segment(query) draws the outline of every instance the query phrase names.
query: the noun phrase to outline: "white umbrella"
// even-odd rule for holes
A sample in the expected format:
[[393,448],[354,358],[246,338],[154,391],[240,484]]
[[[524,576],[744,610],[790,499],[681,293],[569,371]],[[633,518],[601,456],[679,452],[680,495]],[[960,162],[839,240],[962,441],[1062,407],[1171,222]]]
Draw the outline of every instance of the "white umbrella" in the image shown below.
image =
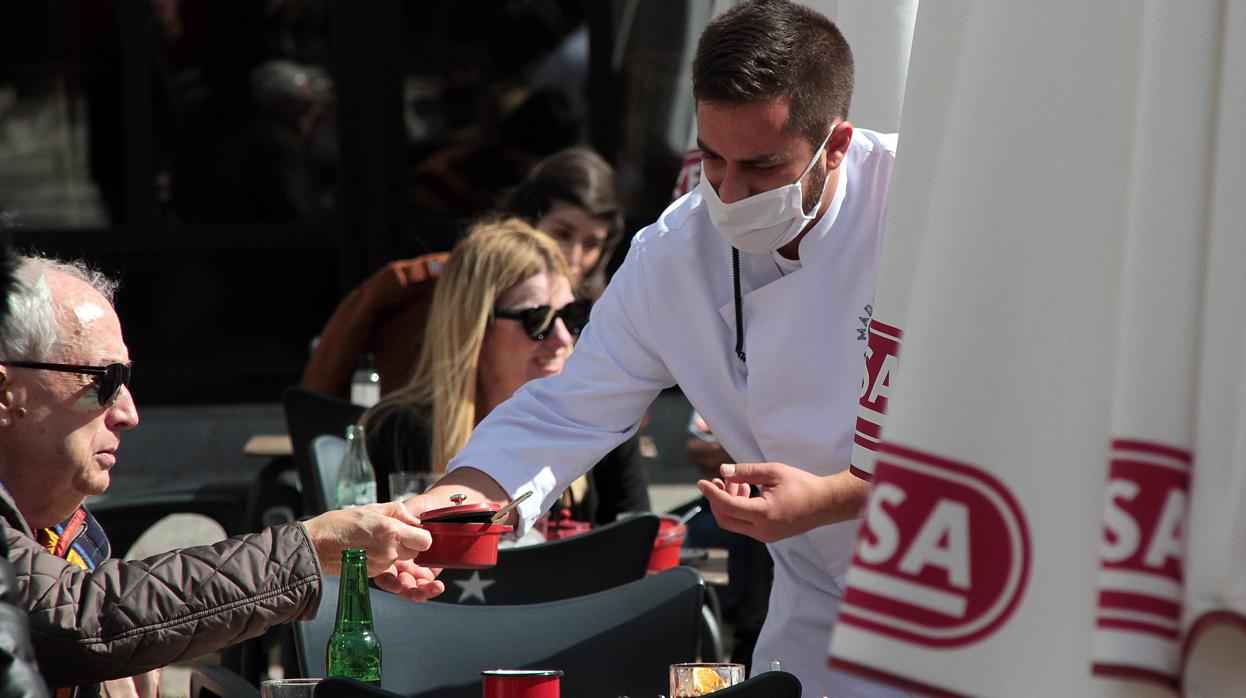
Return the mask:
[[[1178,672],[1178,643],[1193,606],[1245,608],[1242,556],[1223,552],[1246,548],[1240,437],[1242,421],[1242,275],[1243,149],[1227,125],[1243,123],[1241,1],[993,3],[949,0],[924,4],[917,18],[904,109],[904,124],[874,318],[903,333],[903,353],[891,380],[881,449],[858,448],[853,464],[866,472],[876,452],[875,484],[831,650],[833,663],[946,694],[1097,695],[1172,691],[1161,684],[1128,684],[1093,674],[1173,680]],[[1208,361],[1207,330],[1227,323],[1228,360],[1219,367]],[[1208,657],[1246,651],[1224,630],[1208,635]],[[1190,460],[1193,466],[1190,558],[1182,565]],[[1204,468],[1205,432],[1221,447],[1220,465]],[[1217,565],[1199,562],[1200,545],[1214,538],[1221,547]],[[1200,601],[1188,600],[1197,579],[1215,573]],[[1230,384],[1214,401],[1198,383]],[[876,426],[882,421],[875,407],[861,414]],[[1217,498],[1219,509],[1203,508],[1199,498]],[[1209,412],[1228,427],[1204,425]]]

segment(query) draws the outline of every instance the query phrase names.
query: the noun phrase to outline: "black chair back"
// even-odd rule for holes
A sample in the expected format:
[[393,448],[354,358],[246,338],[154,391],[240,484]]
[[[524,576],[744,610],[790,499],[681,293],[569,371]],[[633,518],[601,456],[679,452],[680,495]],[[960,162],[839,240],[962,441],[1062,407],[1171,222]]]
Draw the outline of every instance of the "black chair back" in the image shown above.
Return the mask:
[[312,439],[309,457],[322,489],[322,496],[329,505],[335,502],[335,487],[338,473],[348,444],[344,438],[328,434],[322,434]]
[[802,684],[795,675],[781,671],[768,671],[754,676],[739,684],[717,691],[712,694],[716,698],[802,698]]
[[334,483],[326,483],[311,459],[311,442],[317,436],[327,434],[343,437],[347,426],[356,423],[365,411],[363,407],[330,395],[300,386],[292,386],[283,392],[282,399],[292,447],[292,457],[300,478],[304,503],[303,515],[315,515],[328,511],[329,503],[324,494]]
[[359,698],[363,697],[382,698],[403,698],[399,695],[350,678],[340,677],[330,677],[324,679],[315,687],[314,698]]
[[193,668],[189,680],[189,698],[260,698],[260,693],[258,688],[227,668],[213,665],[203,665]]
[[644,578],[659,526],[659,518],[652,514],[641,514],[628,517],[568,538],[535,545],[499,550],[497,566],[483,570],[446,569],[439,577],[446,585],[446,592],[434,600],[439,602],[471,604],[525,604],[549,602],[599,592]]
[[92,498],[87,507],[107,534],[111,545],[113,557],[122,558],[144,532],[170,514],[190,513],[208,517],[221,526],[227,536],[250,532],[248,503],[252,482],[214,482],[196,483],[138,493],[121,495],[107,494]]
[[[560,684],[562,696],[653,696],[667,692],[669,664],[694,660],[696,652],[697,627],[705,585],[699,574],[689,568],[674,568],[607,591],[548,603],[483,607],[437,603],[414,604],[380,590],[371,591],[373,617],[383,648],[382,688],[412,698],[479,698],[482,690],[480,671],[490,669],[559,669],[565,672]],[[334,624],[338,579],[325,576],[322,603],[315,619],[295,623],[295,636],[302,676],[324,676],[325,650]]]

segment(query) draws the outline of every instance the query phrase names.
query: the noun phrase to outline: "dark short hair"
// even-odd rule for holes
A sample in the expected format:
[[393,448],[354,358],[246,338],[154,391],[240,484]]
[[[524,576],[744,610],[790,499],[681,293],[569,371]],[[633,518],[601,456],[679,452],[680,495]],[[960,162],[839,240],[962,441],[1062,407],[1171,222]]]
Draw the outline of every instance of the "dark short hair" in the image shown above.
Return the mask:
[[557,152],[545,158],[533,168],[521,183],[506,197],[501,206],[503,211],[526,219],[533,225],[559,201],[578,207],[608,224],[609,228],[600,258],[594,268],[587,271],[580,287],[589,296],[598,295],[605,284],[605,267],[623,235],[623,213],[613,168],[597,152],[585,147],[572,147]]
[[853,88],[853,60],[850,47],[834,23],[818,12],[786,0],[754,0],[734,7],[709,23],[700,38],[693,63],[693,92],[697,103],[748,103],[787,97],[792,104],[787,127],[804,135],[814,144],[821,142],[835,119],[847,119]]

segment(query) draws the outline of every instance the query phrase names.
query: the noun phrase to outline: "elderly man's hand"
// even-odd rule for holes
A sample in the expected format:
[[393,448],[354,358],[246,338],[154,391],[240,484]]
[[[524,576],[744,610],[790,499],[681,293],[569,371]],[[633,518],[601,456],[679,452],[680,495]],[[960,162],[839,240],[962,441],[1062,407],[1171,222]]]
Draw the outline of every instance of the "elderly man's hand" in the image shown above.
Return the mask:
[[[750,464],[725,464],[721,466],[722,477],[712,481],[701,480],[696,485],[706,497],[720,526],[725,529],[744,534],[764,542],[772,542],[803,533],[816,527],[858,517],[868,491],[868,483],[847,471],[824,477],[781,463],[754,463]],[[762,493],[757,497],[750,497],[750,484],[761,485]]]
[[419,527],[420,520],[398,502],[374,504],[327,512],[303,523],[319,556],[323,572],[335,576],[340,575],[342,550],[355,547],[367,549],[368,576],[375,576],[390,569],[398,561],[410,560],[431,546],[431,536],[427,530]]

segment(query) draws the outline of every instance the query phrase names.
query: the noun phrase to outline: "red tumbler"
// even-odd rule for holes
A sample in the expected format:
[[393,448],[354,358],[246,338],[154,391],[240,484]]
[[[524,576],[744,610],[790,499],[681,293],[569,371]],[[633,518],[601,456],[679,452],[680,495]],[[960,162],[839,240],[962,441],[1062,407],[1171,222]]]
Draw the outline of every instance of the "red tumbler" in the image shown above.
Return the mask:
[[560,678],[564,673],[560,670],[498,670],[481,671],[483,686],[483,698],[560,698]]
[[647,568],[651,572],[661,571],[678,565],[681,548],[685,538],[687,530],[686,526],[673,516],[660,516],[659,529]]

